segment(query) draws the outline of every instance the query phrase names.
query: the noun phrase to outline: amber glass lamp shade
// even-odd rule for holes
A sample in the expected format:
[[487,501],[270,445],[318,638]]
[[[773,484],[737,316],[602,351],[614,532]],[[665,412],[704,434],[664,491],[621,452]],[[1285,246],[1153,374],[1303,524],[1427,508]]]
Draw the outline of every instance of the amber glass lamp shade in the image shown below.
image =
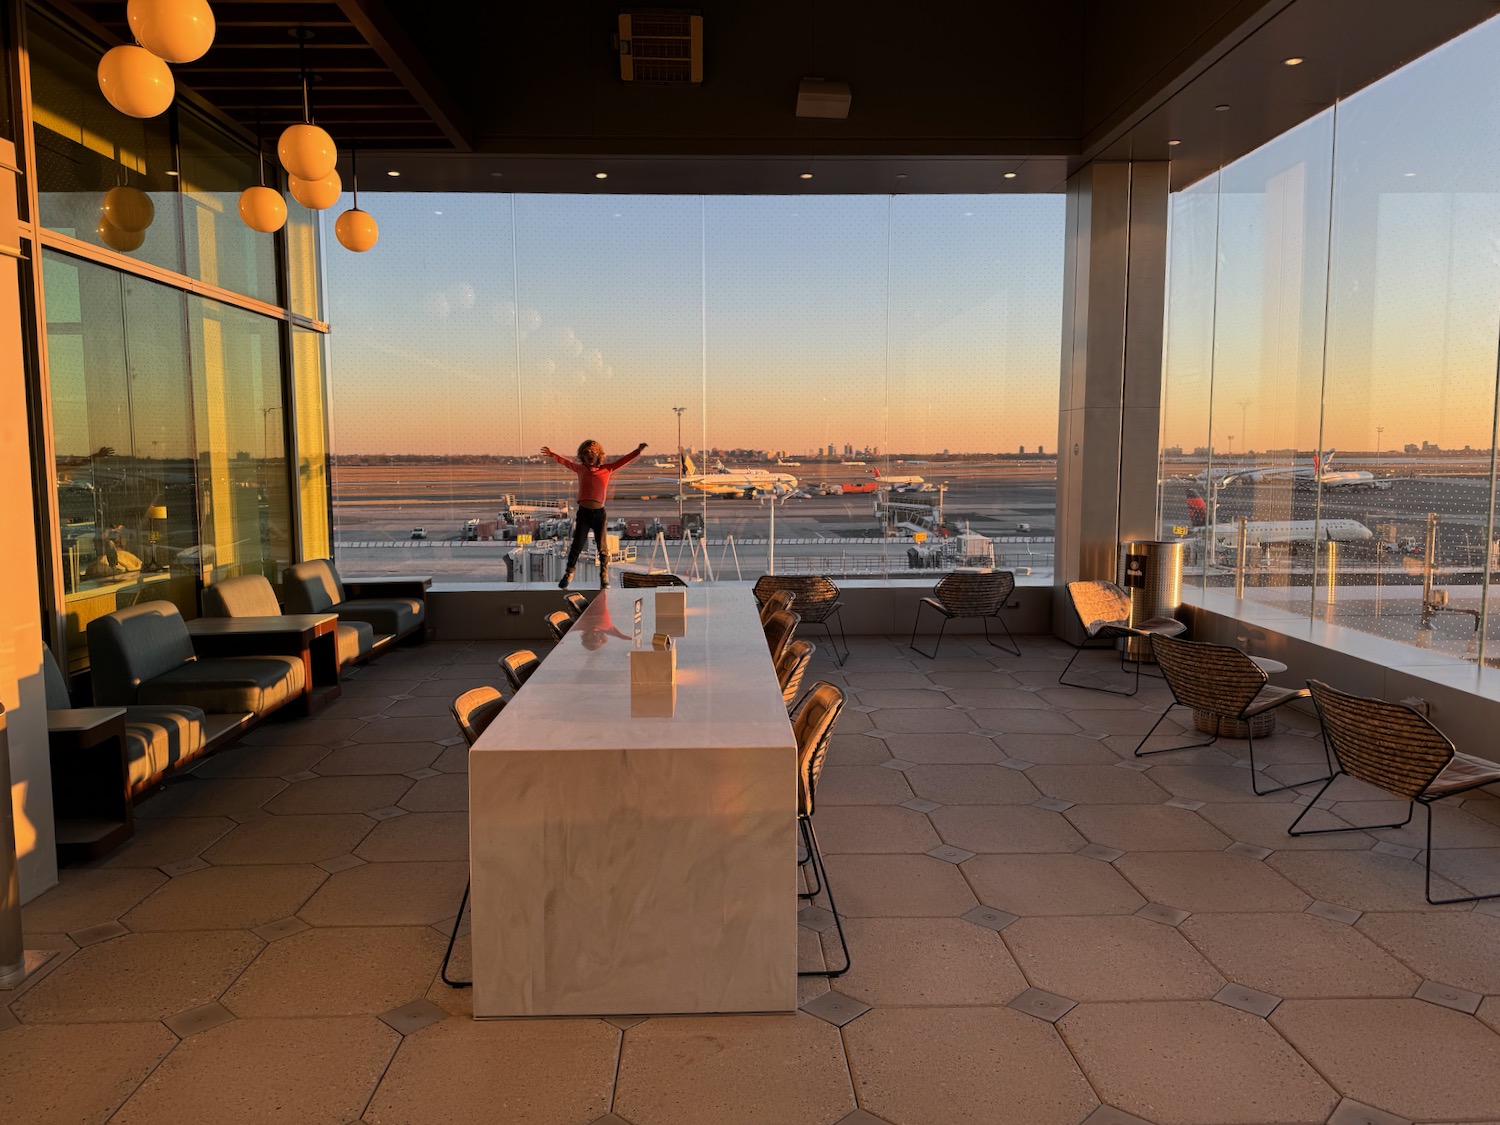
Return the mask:
[[122,253],[128,253],[137,249],[144,243],[145,231],[123,231],[110,222],[108,218],[101,216],[97,228],[97,234],[105,246]]
[[338,173],[334,171],[324,178],[316,180],[305,180],[293,175],[289,177],[289,189],[294,198],[304,206],[312,210],[327,210],[336,204],[342,192],[342,184]]
[[115,109],[129,116],[143,119],[158,116],[171,105],[175,92],[175,83],[169,67],[160,58],[139,46],[116,46],[104,54],[100,61],[97,72],[100,89],[104,96]]
[[127,0],[127,21],[136,39],[147,51],[168,62],[179,64],[195,61],[206,53],[213,43],[216,27],[214,15],[206,0]]
[[376,220],[366,211],[356,208],[352,208],[339,215],[335,225],[335,235],[341,245],[352,252],[366,252],[378,242],[379,230]]
[[331,136],[323,129],[315,125],[304,123],[289,126],[282,133],[277,146],[278,158],[290,176],[306,181],[325,180],[335,169],[337,161],[337,149]]
[[122,185],[113,188],[105,194],[103,202],[103,214],[110,224],[121,231],[134,233],[143,232],[148,229],[154,219],[154,205],[146,193],[134,187]]
[[247,226],[260,233],[275,233],[285,224],[288,213],[284,199],[280,193],[267,186],[253,186],[242,192],[239,198],[238,209],[240,216]]

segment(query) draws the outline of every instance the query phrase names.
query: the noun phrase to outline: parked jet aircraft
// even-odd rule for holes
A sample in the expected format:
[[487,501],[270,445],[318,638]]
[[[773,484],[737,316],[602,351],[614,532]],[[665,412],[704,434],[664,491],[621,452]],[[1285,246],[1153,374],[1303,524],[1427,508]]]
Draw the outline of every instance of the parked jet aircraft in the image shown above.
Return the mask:
[[1295,487],[1311,489],[1320,485],[1327,488],[1354,488],[1385,490],[1391,488],[1391,482],[1365,470],[1332,470],[1330,467],[1337,452],[1331,448],[1324,455],[1314,454],[1312,466],[1279,466],[1227,472],[1220,481],[1220,487],[1242,482],[1254,482],[1289,478]]
[[[1255,549],[1276,544],[1304,543],[1318,541],[1353,542],[1373,539],[1372,531],[1357,520],[1345,518],[1319,520],[1250,520],[1247,524],[1247,544]],[[1207,528],[1207,504],[1202,494],[1195,487],[1187,489],[1187,504],[1189,523],[1195,534]],[[1213,535],[1215,547],[1219,549],[1236,549],[1240,530],[1234,520],[1216,523]]]
[[763,469],[730,469],[717,462],[712,472],[700,473],[689,455],[684,453],[682,483],[695,489],[717,495],[742,495],[748,498],[764,493],[780,495],[796,490],[798,479],[790,474],[772,473]]

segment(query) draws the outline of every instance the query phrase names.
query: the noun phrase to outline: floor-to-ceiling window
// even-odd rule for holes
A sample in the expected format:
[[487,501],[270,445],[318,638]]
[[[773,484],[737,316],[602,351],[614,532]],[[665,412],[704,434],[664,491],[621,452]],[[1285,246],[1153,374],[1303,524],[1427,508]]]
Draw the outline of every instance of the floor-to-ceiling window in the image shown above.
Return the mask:
[[1489,21],[1172,197],[1161,498],[1163,530],[1191,543],[1190,580],[1215,588],[1242,584],[1249,599],[1383,637],[1494,663],[1500,651],[1485,645],[1496,537],[1492,507],[1500,320],[1500,148],[1491,120],[1500,98],[1500,20]]
[[849,196],[371,195],[365,205],[381,219],[382,240],[370,254],[330,256],[330,377],[339,563],[352,571],[410,570],[471,580],[556,579],[561,561],[514,548],[567,534],[572,476],[538,456],[543,444],[571,456],[582,439],[598,439],[612,456],[648,442],[647,454],[617,477],[608,511],[627,560],[699,579],[751,579],[766,571],[926,577],[962,565],[1000,565],[1049,576],[1055,516],[1056,428],[1062,307],[1063,195]]

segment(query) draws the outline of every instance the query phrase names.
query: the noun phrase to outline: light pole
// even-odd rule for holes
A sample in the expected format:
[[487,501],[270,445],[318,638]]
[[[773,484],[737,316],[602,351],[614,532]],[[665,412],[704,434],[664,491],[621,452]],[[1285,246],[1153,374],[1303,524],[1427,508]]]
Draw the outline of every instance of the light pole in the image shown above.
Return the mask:
[[1377,437],[1376,456],[1377,462],[1380,458],[1381,452],[1383,448],[1383,426],[1377,426]]
[[276,405],[274,406],[264,407],[260,408],[263,418],[263,439],[262,460],[264,461],[268,455],[268,423],[269,413],[282,410],[282,406]]
[[677,423],[677,445],[679,480],[679,486],[677,495],[678,525],[681,526],[682,518],[683,486],[683,449],[681,432],[682,422],[682,416],[687,408],[682,406],[674,406],[672,409],[676,415]]

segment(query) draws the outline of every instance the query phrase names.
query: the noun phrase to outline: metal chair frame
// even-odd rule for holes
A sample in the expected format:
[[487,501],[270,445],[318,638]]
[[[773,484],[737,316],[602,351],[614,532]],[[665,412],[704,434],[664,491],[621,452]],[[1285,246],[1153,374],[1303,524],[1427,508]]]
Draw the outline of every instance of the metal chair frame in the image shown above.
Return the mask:
[[816,788],[834,728],[845,703],[844,693],[834,685],[821,681],[812,687],[802,701],[793,720],[798,742],[799,777],[798,825],[804,847],[816,881],[816,890],[799,894],[800,898],[811,898],[820,893],[826,893],[843,954],[844,966],[835,969],[799,970],[799,976],[836,978],[848,972],[852,964],[849,947],[812,821]]
[[[763,605],[780,589],[795,594],[796,611],[803,623],[823,625],[837,665],[842,666],[850,653],[842,619],[838,587],[825,575],[768,575],[760,576],[754,585],[753,592],[758,604]],[[832,617],[837,619],[844,652],[841,656],[829,622]]]
[[[1185,625],[1175,619],[1154,619],[1135,627],[1127,623],[1129,611],[1129,595],[1114,583],[1095,581],[1068,582],[1067,589],[1071,605],[1086,634],[1085,642],[1075,647],[1075,652],[1059,677],[1059,684],[1128,697],[1136,695],[1140,688],[1141,661],[1126,661],[1124,649],[1120,649],[1121,672],[1127,672],[1126,663],[1134,663],[1135,677],[1133,688],[1127,691],[1096,684],[1069,682],[1065,679],[1074,663],[1091,641],[1102,640],[1113,642],[1123,639],[1142,638],[1160,634],[1175,635],[1185,631]],[[1099,601],[1101,597],[1106,598],[1110,608],[1124,611],[1124,617],[1109,618],[1094,614],[1087,617],[1079,604],[1080,599]]]
[[[504,708],[505,702],[499,691],[492,687],[478,687],[462,693],[451,703],[451,709],[467,746],[471,747],[478,737]],[[467,881],[440,969],[440,977],[445,984],[453,988],[472,987],[472,980],[457,980],[448,975],[451,959],[471,890],[471,881]]]
[[[1015,589],[1014,574],[1008,570],[976,573],[955,573],[947,575],[933,587],[933,596],[921,598],[917,607],[909,647],[925,657],[935,659],[947,623],[956,618],[979,618],[983,622],[985,639],[988,643],[1019,657],[1021,652],[1004,619],[999,616]],[[923,606],[930,606],[943,616],[932,653],[925,652],[916,646],[915,642]],[[1005,631],[1009,646],[1002,645],[990,637],[987,620],[995,618]]]
[[[1267,673],[1242,652],[1231,647],[1154,634],[1149,642],[1173,699],[1137,744],[1135,758],[1210,746],[1220,739],[1217,718],[1233,719],[1249,726],[1249,721],[1294,700],[1309,697],[1308,689],[1282,689],[1268,684]],[[1216,715],[1216,732],[1205,740],[1151,750],[1143,749],[1160,724],[1179,706]],[[1263,789],[1257,783],[1259,775],[1255,762],[1254,737],[1246,734],[1253,793],[1263,796],[1327,779],[1333,772],[1332,759],[1328,759],[1329,774]]]
[[[1500,897],[1500,892],[1433,898],[1432,888],[1433,805],[1438,801],[1500,781],[1500,764],[1484,762],[1458,753],[1454,744],[1423,715],[1403,704],[1341,692],[1318,680],[1307,681],[1322,724],[1325,747],[1339,765],[1289,826],[1288,835],[1299,836],[1405,827],[1410,822],[1417,804],[1423,805],[1427,813],[1423,895],[1433,905],[1473,902]],[[1408,813],[1403,821],[1385,824],[1297,830],[1298,825],[1343,773],[1408,801]],[[1469,783],[1451,784],[1436,794],[1428,791],[1456,758],[1494,767],[1496,772]]]

